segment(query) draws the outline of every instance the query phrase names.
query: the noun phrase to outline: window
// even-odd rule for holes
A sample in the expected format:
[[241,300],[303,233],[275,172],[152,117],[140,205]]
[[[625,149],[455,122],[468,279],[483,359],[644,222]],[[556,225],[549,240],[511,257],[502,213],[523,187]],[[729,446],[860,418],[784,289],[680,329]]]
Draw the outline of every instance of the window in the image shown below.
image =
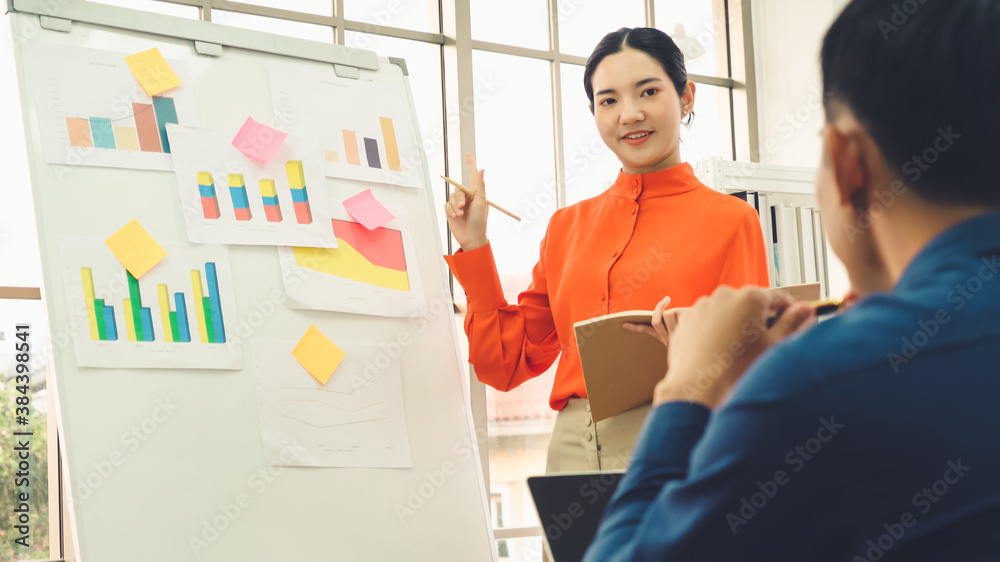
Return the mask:
[[[496,202],[524,217],[520,224],[494,212],[488,229],[505,293],[512,303],[528,283],[550,215],[559,208],[599,194],[614,181],[621,165],[599,137],[581,85],[586,58],[603,35],[622,26],[654,25],[672,35],[686,55],[688,71],[697,85],[695,117],[690,127],[682,129],[682,158],[693,163],[711,156],[734,157],[735,146],[755,145],[748,115],[756,109],[739,106],[730,60],[743,60],[742,52],[734,58],[730,38],[729,0],[537,0],[413,0],[204,0],[201,7],[191,6],[188,0],[93,0],[99,2],[372,50],[384,56],[405,57],[431,179],[444,174],[459,180],[464,147],[475,147],[479,165],[487,170],[486,180]],[[471,393],[478,430],[485,429],[491,505],[498,540],[497,555],[514,562],[542,559],[541,529],[525,481],[526,476],[544,473],[547,445],[556,414],[547,406],[555,368],[507,394],[479,388]],[[7,211],[15,205],[0,207],[0,261],[32,264],[24,270],[2,269],[0,285],[41,285],[32,220],[25,158],[13,158],[7,177],[19,186],[20,212]],[[442,182],[431,180],[444,248],[451,247],[442,208],[448,193]],[[7,138],[21,143],[19,111],[8,110],[3,116]],[[0,98],[6,107],[19,108],[15,81],[0,80]],[[15,76],[9,48],[0,51],[0,75]],[[34,382],[36,412],[45,411],[45,381]],[[0,309],[0,319],[27,315],[44,323],[45,311],[15,312]],[[9,335],[0,340],[0,372],[6,372]],[[4,243],[16,231],[29,242],[23,244]],[[0,27],[4,41],[10,42],[7,19]],[[464,304],[461,288],[455,284],[456,302]],[[474,125],[474,139],[462,133]],[[455,322],[461,331],[461,314]]]

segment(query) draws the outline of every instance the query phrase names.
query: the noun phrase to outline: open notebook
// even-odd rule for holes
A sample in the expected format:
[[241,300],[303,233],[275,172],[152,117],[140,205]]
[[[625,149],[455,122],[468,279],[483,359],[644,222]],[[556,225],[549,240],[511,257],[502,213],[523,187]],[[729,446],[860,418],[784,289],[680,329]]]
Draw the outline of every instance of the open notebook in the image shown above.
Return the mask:
[[[623,323],[650,324],[652,311],[625,311],[576,322],[574,327],[578,349],[594,421],[599,421],[619,414],[635,407],[651,402],[654,386],[667,372],[666,349],[658,340],[647,335],[627,330],[621,327]],[[816,283],[771,289],[789,293],[794,301],[814,301],[820,299],[820,285]]]

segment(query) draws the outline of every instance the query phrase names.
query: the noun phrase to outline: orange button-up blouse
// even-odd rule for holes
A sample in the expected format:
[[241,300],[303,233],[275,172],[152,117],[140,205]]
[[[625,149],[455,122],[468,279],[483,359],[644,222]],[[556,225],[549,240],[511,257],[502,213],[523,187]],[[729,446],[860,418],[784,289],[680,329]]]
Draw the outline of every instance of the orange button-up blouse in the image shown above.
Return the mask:
[[755,209],[740,199],[714,191],[697,180],[690,165],[684,163],[660,172],[632,175],[621,172],[613,186],[604,193],[557,211],[550,220],[530,287],[519,295],[517,305],[510,305],[504,298],[490,245],[444,257],[469,298],[465,328],[469,339],[470,359],[481,382],[505,392],[546,371],[562,352],[550,398],[550,407],[560,411],[571,397],[587,397],[573,330],[574,322],[610,313],[631,310],[651,310],[663,296],[672,296],[670,307],[687,307],[719,286],[769,285],[766,255],[760,224]]

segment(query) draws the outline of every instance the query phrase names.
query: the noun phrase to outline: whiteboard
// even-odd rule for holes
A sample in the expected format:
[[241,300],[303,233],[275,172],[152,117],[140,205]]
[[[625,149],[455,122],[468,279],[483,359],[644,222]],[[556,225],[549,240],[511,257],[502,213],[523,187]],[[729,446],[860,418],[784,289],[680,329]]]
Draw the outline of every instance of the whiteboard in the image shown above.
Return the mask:
[[[273,64],[332,74],[334,61],[361,80],[405,90],[414,145],[420,146],[412,95],[402,67],[366,52],[79,1],[14,0],[11,11],[44,278],[44,293],[52,329],[54,380],[76,554],[79,561],[282,560],[496,560],[489,510],[474,430],[462,383],[463,369],[424,157],[419,187],[327,179],[324,189],[332,202],[369,187],[385,205],[406,209],[425,304],[417,316],[393,317],[288,308],[276,247],[228,246],[234,312],[228,317],[227,335],[241,345],[242,369],[90,369],[77,366],[72,340],[78,331],[87,329],[85,311],[70,306],[65,287],[71,281],[60,256],[58,241],[64,237],[102,239],[135,218],[162,244],[182,250],[202,247],[187,241],[174,173],[168,171],[53,164],[46,160],[34,93],[37,74],[25,55],[32,43],[76,46],[129,55],[157,46],[168,60],[184,61],[186,83],[196,99],[200,127],[236,132],[248,115],[267,124],[273,117],[267,69]],[[255,372],[255,342],[294,344],[311,323],[334,341],[378,346],[378,361],[396,361],[401,381],[411,468],[324,468],[268,465],[262,443]]]

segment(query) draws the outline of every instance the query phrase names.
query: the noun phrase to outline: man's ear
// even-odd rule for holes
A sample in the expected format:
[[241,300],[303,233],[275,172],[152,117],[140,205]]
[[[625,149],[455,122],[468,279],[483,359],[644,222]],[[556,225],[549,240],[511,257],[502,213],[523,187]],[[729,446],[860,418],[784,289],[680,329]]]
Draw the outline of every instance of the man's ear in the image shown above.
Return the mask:
[[866,167],[866,156],[860,139],[857,134],[842,131],[832,123],[827,125],[824,132],[825,142],[824,156],[832,172],[838,192],[838,200],[841,205],[856,205],[866,206],[868,197],[866,191],[868,173]]
[[588,104],[588,107],[593,116],[594,112],[594,105],[592,102]]

